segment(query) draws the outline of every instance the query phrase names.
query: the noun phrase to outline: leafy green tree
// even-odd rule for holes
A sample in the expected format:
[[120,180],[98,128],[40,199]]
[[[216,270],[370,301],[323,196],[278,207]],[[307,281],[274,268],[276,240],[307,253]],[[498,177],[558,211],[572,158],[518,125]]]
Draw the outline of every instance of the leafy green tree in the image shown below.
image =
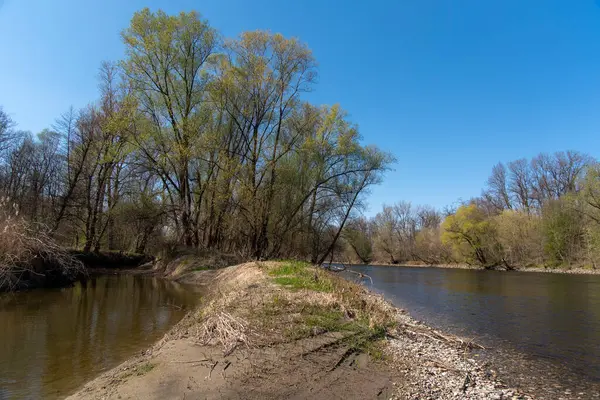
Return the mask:
[[493,220],[489,219],[484,211],[478,208],[476,204],[471,204],[462,206],[457,209],[456,213],[447,217],[442,224],[442,243],[451,245],[457,254],[468,263],[478,264],[485,267],[492,267],[501,264],[500,247],[496,237],[496,228]]
[[199,209],[198,204],[194,204],[194,184],[202,184],[194,179],[203,175],[194,171],[198,164],[194,160],[199,155],[198,147],[202,142],[207,120],[207,86],[211,78],[208,72],[208,63],[218,44],[218,34],[195,11],[171,17],[162,11],[152,12],[147,8],[134,14],[129,28],[122,33],[126,49],[126,59],[121,63],[127,82],[138,102],[141,115],[147,123],[144,130],[137,132],[136,143],[156,173],[161,176],[169,199],[177,230],[182,242],[187,245],[198,244],[197,229],[193,214],[195,208]]

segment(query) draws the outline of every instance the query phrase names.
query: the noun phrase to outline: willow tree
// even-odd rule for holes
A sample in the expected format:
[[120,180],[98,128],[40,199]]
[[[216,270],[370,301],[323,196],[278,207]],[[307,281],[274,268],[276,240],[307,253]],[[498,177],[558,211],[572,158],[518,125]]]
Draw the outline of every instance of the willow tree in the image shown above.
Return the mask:
[[209,59],[218,45],[218,34],[194,11],[187,13],[183,12],[176,16],[170,16],[161,11],[153,13],[147,8],[134,14],[129,28],[121,34],[126,47],[126,59],[121,64],[146,123],[143,130],[137,133],[136,142],[152,168],[161,178],[171,206],[171,211],[181,242],[187,245],[198,244],[198,234],[193,215],[194,209],[198,207],[194,200],[195,159],[199,156],[199,147],[203,137],[207,114],[206,89],[210,79],[207,69]]
[[296,39],[287,39],[281,35],[260,31],[242,33],[240,37],[227,43],[225,55],[222,59],[218,80],[214,86],[213,94],[215,103],[224,110],[232,125],[232,133],[237,139],[236,151],[239,157],[239,169],[236,174],[239,185],[239,196],[241,216],[248,227],[249,248],[255,257],[262,257],[269,246],[268,230],[274,205],[275,193],[281,161],[296,147],[302,136],[302,130],[288,129],[287,121],[297,107],[301,106],[300,95],[310,89],[315,77],[315,63],[310,50]]
[[287,165],[286,180],[280,183],[279,193],[295,193],[281,198],[282,210],[276,213],[277,219],[273,226],[273,236],[284,238],[291,234],[297,242],[298,230],[303,233],[301,246],[309,249],[309,257],[314,262],[321,262],[333,251],[346,223],[362,204],[362,196],[370,186],[379,182],[383,171],[388,168],[393,159],[390,155],[370,146],[361,146],[360,141],[361,137],[357,127],[348,121],[346,113],[337,106],[320,108],[316,113],[309,107],[305,108],[306,120],[299,124],[303,132],[302,141],[286,159]]
[[459,207],[455,214],[447,216],[442,225],[442,242],[452,246],[459,257],[468,263],[478,264],[485,267],[494,267],[502,262],[501,250],[496,237],[496,228],[493,221],[487,217],[484,211],[479,208],[474,202],[470,204]]

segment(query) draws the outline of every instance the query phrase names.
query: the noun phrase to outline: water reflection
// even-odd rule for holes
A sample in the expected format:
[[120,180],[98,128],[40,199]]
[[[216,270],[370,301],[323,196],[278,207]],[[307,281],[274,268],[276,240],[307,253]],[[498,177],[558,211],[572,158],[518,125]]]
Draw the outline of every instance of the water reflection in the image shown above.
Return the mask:
[[600,275],[576,275],[460,270],[455,269],[387,267],[365,266],[354,268],[371,276],[374,283],[374,289],[382,293],[397,305],[408,308],[413,315],[431,325],[464,335],[474,335],[492,345],[506,343],[539,357],[555,360],[579,374],[583,374],[594,380],[600,381]]
[[175,283],[159,279],[120,275],[95,277],[71,288],[51,290],[40,290],[0,296],[0,399],[33,399],[62,397],[103,371],[115,366],[160,338],[167,330],[183,316],[186,307],[195,303],[198,295]]

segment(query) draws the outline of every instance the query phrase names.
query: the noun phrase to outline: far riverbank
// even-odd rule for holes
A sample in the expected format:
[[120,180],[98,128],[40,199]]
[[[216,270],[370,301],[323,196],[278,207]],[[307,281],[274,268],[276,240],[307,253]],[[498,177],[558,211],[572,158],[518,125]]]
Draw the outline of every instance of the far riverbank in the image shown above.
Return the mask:
[[[466,264],[436,264],[414,263],[401,263],[397,264],[374,262],[368,264],[356,263],[350,263],[338,261],[334,261],[331,265],[350,266],[358,267],[363,266],[374,266],[408,268],[433,268],[456,269],[491,271],[520,272],[529,272],[548,273],[567,274],[600,275],[600,269],[576,267],[516,267],[513,269],[507,269],[502,267],[492,268],[487,268],[479,266]],[[323,265],[328,265],[331,263],[326,263]]]

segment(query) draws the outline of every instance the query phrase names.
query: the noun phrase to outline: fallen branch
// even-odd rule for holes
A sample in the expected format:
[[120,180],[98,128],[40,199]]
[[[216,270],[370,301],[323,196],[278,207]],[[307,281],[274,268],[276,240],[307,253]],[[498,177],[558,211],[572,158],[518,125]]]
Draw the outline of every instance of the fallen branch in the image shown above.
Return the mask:
[[407,323],[402,323],[398,329],[415,335],[419,335],[424,336],[430,339],[435,341],[449,343],[467,349],[477,348],[483,350],[487,349],[485,347],[473,341],[473,339],[466,341],[461,338],[457,336],[449,336],[442,333],[436,330],[429,328]]
[[181,363],[185,364],[190,363],[196,363],[209,361],[209,359],[200,359],[202,360],[185,361],[172,361],[169,363]]

